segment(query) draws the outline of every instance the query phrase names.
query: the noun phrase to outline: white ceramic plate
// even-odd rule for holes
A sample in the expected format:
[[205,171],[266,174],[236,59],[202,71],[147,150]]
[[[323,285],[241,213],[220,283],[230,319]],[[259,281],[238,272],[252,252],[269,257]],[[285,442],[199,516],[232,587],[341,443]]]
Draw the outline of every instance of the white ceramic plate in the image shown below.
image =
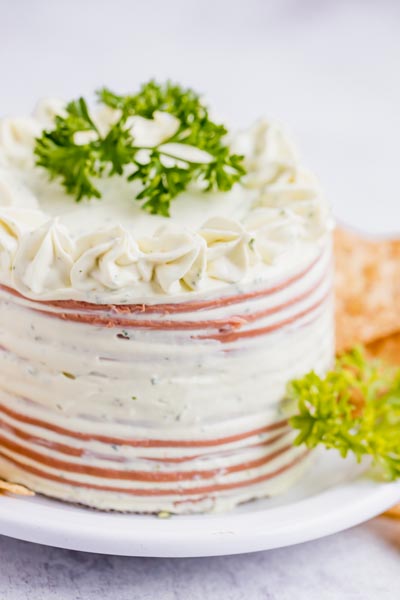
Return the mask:
[[185,557],[224,555],[270,549],[299,543],[334,533],[360,523],[384,511],[400,500],[400,483],[381,484],[363,476],[362,469],[349,460],[344,461],[333,453],[324,452],[319,454],[314,465],[302,482],[286,494],[277,498],[249,503],[230,513],[205,515],[177,516],[166,519],[150,516],[104,513],[71,505],[37,496],[32,498],[0,496],[0,534],[28,541],[70,549],[128,556]]

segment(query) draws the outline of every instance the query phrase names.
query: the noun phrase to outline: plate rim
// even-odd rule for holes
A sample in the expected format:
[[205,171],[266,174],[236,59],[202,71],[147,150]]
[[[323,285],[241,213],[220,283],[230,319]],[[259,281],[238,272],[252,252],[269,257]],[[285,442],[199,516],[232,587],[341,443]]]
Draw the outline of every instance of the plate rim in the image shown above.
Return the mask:
[[[279,548],[313,540],[338,532],[359,524],[381,513],[400,501],[400,482],[379,483],[362,476],[345,484],[335,485],[317,494],[281,506],[261,508],[247,512],[244,507],[237,513],[174,516],[169,519],[160,519],[153,515],[122,514],[101,512],[46,499],[46,504],[31,502],[29,511],[16,510],[16,505],[22,509],[32,500],[3,496],[0,503],[0,534],[21,540],[70,550],[134,557],[201,557],[239,554]],[[56,519],[46,519],[50,501],[51,510],[71,517]],[[285,517],[280,523],[278,517]]]

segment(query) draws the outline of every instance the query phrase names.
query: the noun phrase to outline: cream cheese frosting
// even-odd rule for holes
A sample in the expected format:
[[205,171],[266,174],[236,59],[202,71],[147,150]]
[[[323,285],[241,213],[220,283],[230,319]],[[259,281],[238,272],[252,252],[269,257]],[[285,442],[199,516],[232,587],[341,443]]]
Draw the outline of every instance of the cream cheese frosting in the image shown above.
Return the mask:
[[[247,174],[230,192],[209,193],[194,185],[171,203],[171,218],[147,214],[134,199],[138,184],[116,177],[98,182],[103,198],[75,203],[56,181],[48,181],[46,172],[34,164],[34,141],[44,128],[49,127],[56,114],[62,114],[64,103],[56,98],[40,102],[31,117],[5,118],[0,121],[0,283],[14,288],[26,296],[35,299],[73,299],[99,303],[157,302],[167,295],[169,301],[178,301],[214,290],[224,291],[232,284],[268,280],[300,265],[322,245],[331,225],[329,210],[315,177],[301,166],[295,149],[283,129],[275,123],[260,121],[247,130],[230,137],[229,144],[233,151],[244,155]],[[176,116],[156,111],[152,119],[131,116],[129,126],[144,147],[161,146],[166,166],[188,159],[207,162],[207,153],[191,146],[164,143],[178,127]],[[94,111],[92,116],[100,131],[105,132],[119,117],[119,111],[105,107]],[[84,144],[87,132],[78,132]]]

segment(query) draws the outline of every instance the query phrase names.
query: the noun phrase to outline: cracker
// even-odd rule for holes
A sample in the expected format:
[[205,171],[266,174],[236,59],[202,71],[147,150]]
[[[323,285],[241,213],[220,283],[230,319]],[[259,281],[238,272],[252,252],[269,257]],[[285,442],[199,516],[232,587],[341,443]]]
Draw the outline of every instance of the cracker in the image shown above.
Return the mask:
[[[382,339],[377,340],[366,346],[366,350],[369,355],[373,357],[382,359],[391,364],[400,366],[400,332]],[[392,518],[400,518],[400,506],[399,504],[383,514]]]
[[400,505],[396,505],[398,506],[395,506],[391,509],[385,512],[384,515],[393,518],[400,518]]
[[375,341],[367,345],[366,348],[367,353],[372,357],[379,358],[390,364],[400,366],[400,332]]
[[6,481],[0,480],[0,493],[4,493],[4,492],[13,494],[17,495],[28,496],[33,496],[34,492],[23,486],[19,484],[11,483]]
[[336,326],[337,352],[341,352],[357,344],[371,342],[400,330],[400,240],[373,240],[344,229],[337,229],[335,233],[335,264]]

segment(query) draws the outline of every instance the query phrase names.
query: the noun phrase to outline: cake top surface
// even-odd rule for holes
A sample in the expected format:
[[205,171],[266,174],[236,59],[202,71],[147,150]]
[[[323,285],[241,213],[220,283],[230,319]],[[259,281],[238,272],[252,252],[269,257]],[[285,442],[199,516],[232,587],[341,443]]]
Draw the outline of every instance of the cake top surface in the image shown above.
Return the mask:
[[83,99],[68,103],[53,98],[40,101],[31,116],[0,119],[0,283],[11,287],[28,297],[42,299],[76,299],[99,303],[128,303],[146,301],[177,301],[231,286],[270,280],[283,274],[314,254],[330,226],[330,213],[315,177],[301,166],[296,150],[282,126],[262,119],[245,131],[234,134],[212,120],[202,100],[193,92],[171,84],[159,85],[149,81],[135,96],[118,96],[106,89],[99,92],[100,103],[90,108]]

